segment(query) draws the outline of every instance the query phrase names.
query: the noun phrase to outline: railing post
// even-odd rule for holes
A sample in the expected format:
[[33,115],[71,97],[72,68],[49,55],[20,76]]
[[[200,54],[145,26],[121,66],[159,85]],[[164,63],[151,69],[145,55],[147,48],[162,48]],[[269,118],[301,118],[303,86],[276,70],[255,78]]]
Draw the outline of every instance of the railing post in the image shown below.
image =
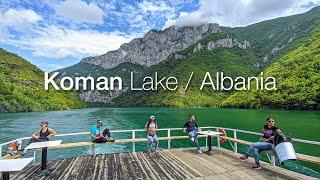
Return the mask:
[[33,159],[34,157],[33,163],[36,164],[36,150],[33,150]]
[[[220,138],[218,134],[217,139],[217,147],[220,148]],[[219,128],[216,128],[216,131],[219,132]]]
[[[234,142],[234,149],[235,153],[238,153],[237,142]],[[237,139],[237,131],[235,130],[233,131],[234,135],[234,139]]]
[[3,154],[2,149],[2,144],[0,147],[0,158],[2,158],[2,152]]
[[271,165],[273,166],[277,165],[275,163],[275,156],[273,155],[271,155]]
[[95,155],[96,154],[95,149],[95,143],[92,143],[91,147],[92,155]]
[[171,149],[171,138],[170,140],[171,136],[171,132],[169,128],[168,131],[168,136],[167,134],[168,138],[168,149]]
[[133,139],[132,146],[132,152],[135,152],[135,141],[134,143],[135,139],[135,131],[132,131],[132,141]]

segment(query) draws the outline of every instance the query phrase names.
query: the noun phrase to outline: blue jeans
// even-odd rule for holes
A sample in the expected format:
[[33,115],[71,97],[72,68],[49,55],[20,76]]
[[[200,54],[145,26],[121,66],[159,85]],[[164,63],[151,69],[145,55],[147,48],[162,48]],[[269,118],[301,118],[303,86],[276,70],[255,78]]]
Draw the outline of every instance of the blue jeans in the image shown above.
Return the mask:
[[195,130],[188,132],[188,134],[190,138],[194,138],[194,143],[198,151],[199,149],[200,151],[200,147],[199,142],[197,137],[198,135],[196,130]]
[[256,163],[259,163],[259,159],[260,155],[259,154],[259,150],[267,150],[272,149],[272,144],[268,142],[255,142],[254,144],[253,142],[247,150],[246,154],[248,155],[252,153],[253,153],[254,158]]

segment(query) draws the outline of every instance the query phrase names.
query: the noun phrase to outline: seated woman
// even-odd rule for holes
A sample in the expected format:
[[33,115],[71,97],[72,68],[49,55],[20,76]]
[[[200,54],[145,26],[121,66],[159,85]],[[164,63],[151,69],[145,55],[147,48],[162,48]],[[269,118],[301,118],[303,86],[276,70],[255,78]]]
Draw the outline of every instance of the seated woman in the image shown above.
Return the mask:
[[156,145],[156,150],[158,150],[158,147],[159,141],[157,136],[156,133],[158,126],[156,121],[155,120],[155,116],[150,116],[150,118],[148,122],[146,123],[145,128],[148,132],[147,136],[148,142],[149,143],[148,146],[148,152],[150,153],[152,150],[152,146],[154,142]]
[[264,150],[268,150],[272,149],[273,145],[274,137],[276,133],[277,132],[281,132],[280,129],[275,126],[275,122],[273,118],[272,117],[268,117],[266,121],[267,121],[265,126],[264,124],[263,133],[263,137],[259,139],[261,140],[258,142],[252,143],[245,154],[240,157],[241,160],[247,160],[249,155],[249,154],[253,153],[254,159],[255,159],[255,163],[252,167],[253,170],[260,169],[261,167],[261,166],[259,162],[259,153]]
[[[42,121],[40,124],[41,129],[37,131],[34,133],[33,133],[32,137],[27,144],[27,146],[32,143],[36,142],[49,141],[51,137],[55,136],[57,134],[56,131],[50,128],[48,128],[48,122],[46,121]],[[23,153],[24,154],[28,151],[26,150],[24,150]]]
[[187,131],[190,138],[194,143],[197,149],[197,151],[200,155],[202,152],[202,150],[200,148],[199,142],[197,137],[198,135],[197,131],[198,133],[199,128],[194,115],[190,114],[192,115],[189,115],[189,120],[184,124],[183,131],[185,132]]
[[101,127],[103,126],[103,122],[101,120],[97,120],[96,125],[92,126],[90,136],[93,143],[102,143],[109,142],[113,142],[116,140],[113,140],[109,129],[107,128],[102,131],[104,132],[101,132]]

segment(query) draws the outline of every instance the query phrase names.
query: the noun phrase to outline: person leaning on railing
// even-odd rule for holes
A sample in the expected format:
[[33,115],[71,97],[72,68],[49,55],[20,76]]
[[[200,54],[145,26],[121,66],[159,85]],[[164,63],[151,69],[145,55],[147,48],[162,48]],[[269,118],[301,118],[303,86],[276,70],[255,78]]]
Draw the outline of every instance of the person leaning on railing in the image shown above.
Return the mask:
[[148,151],[149,153],[152,152],[152,144],[154,143],[156,144],[156,148],[154,149],[158,150],[159,141],[157,135],[156,136],[156,132],[158,128],[158,127],[157,123],[155,119],[155,116],[151,115],[153,116],[150,116],[149,121],[146,123],[145,128],[148,132],[147,136],[148,142]]
[[[51,137],[55,136],[57,134],[56,131],[51,128],[48,127],[49,123],[46,121],[41,121],[40,126],[41,127],[40,130],[39,130],[34,133],[33,133],[32,137],[27,144],[27,146],[32,143],[37,142],[49,141]],[[28,151],[26,150],[24,150],[23,153],[24,154]]]
[[275,122],[273,118],[272,117],[268,117],[267,120],[266,125],[264,125],[263,132],[263,137],[261,137],[259,142],[255,142],[250,145],[245,154],[240,157],[241,160],[247,160],[249,156],[249,154],[253,154],[255,160],[255,164],[252,167],[253,170],[260,169],[261,167],[260,163],[259,162],[260,152],[264,150],[270,150],[273,148],[274,138],[276,134],[277,133],[281,133],[281,130],[275,126]]
[[189,120],[184,124],[183,128],[183,132],[186,132],[187,130],[189,138],[193,141],[197,149],[197,151],[200,155],[202,153],[202,149],[201,151],[199,141],[197,135],[198,137],[198,130],[200,130],[200,129],[196,121],[195,116],[191,114],[190,116],[189,114]]

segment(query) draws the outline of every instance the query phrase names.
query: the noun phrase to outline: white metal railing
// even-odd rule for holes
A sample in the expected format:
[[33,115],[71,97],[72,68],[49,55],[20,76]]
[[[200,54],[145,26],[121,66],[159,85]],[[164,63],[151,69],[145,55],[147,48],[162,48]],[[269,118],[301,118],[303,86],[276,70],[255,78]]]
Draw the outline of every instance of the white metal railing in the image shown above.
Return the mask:
[[[233,137],[234,139],[238,139],[238,133],[242,133],[247,134],[261,136],[262,134],[263,133],[254,132],[243,130],[236,129],[211,126],[206,126],[208,127],[199,127],[202,129],[214,129],[219,132],[219,129],[222,129],[233,132]],[[115,133],[131,133],[131,136],[132,140],[136,140],[136,132],[144,132],[147,130],[143,129],[136,129],[132,130],[113,130],[110,132]],[[170,137],[174,137],[175,136],[171,136],[171,132],[174,131],[180,131],[183,129],[181,128],[166,128],[162,129],[157,129],[157,131],[167,131],[168,143],[168,149],[172,148],[171,147],[171,141]],[[2,155],[3,146],[9,145],[9,144],[18,140],[27,140],[31,138],[32,137],[22,137],[24,138],[20,138],[0,144],[0,157],[1,159]],[[302,143],[316,145],[320,145],[320,142],[295,138],[292,138],[292,141]],[[54,137],[64,137],[73,136],[84,135],[88,135],[91,133],[89,132],[82,132],[78,133],[75,133],[59,134]],[[238,143],[236,142],[231,143],[230,141],[230,144],[232,148],[235,153],[238,153]],[[271,157],[267,154],[269,160],[272,165],[275,165],[275,158],[276,157],[272,156]],[[220,136],[217,136],[217,147],[220,148]],[[132,141],[132,151],[135,151],[135,146],[136,142]],[[95,146],[93,143],[92,148],[92,153],[95,153]],[[206,140],[206,147],[207,145],[207,138]],[[35,155],[35,150],[34,152],[34,157]]]

